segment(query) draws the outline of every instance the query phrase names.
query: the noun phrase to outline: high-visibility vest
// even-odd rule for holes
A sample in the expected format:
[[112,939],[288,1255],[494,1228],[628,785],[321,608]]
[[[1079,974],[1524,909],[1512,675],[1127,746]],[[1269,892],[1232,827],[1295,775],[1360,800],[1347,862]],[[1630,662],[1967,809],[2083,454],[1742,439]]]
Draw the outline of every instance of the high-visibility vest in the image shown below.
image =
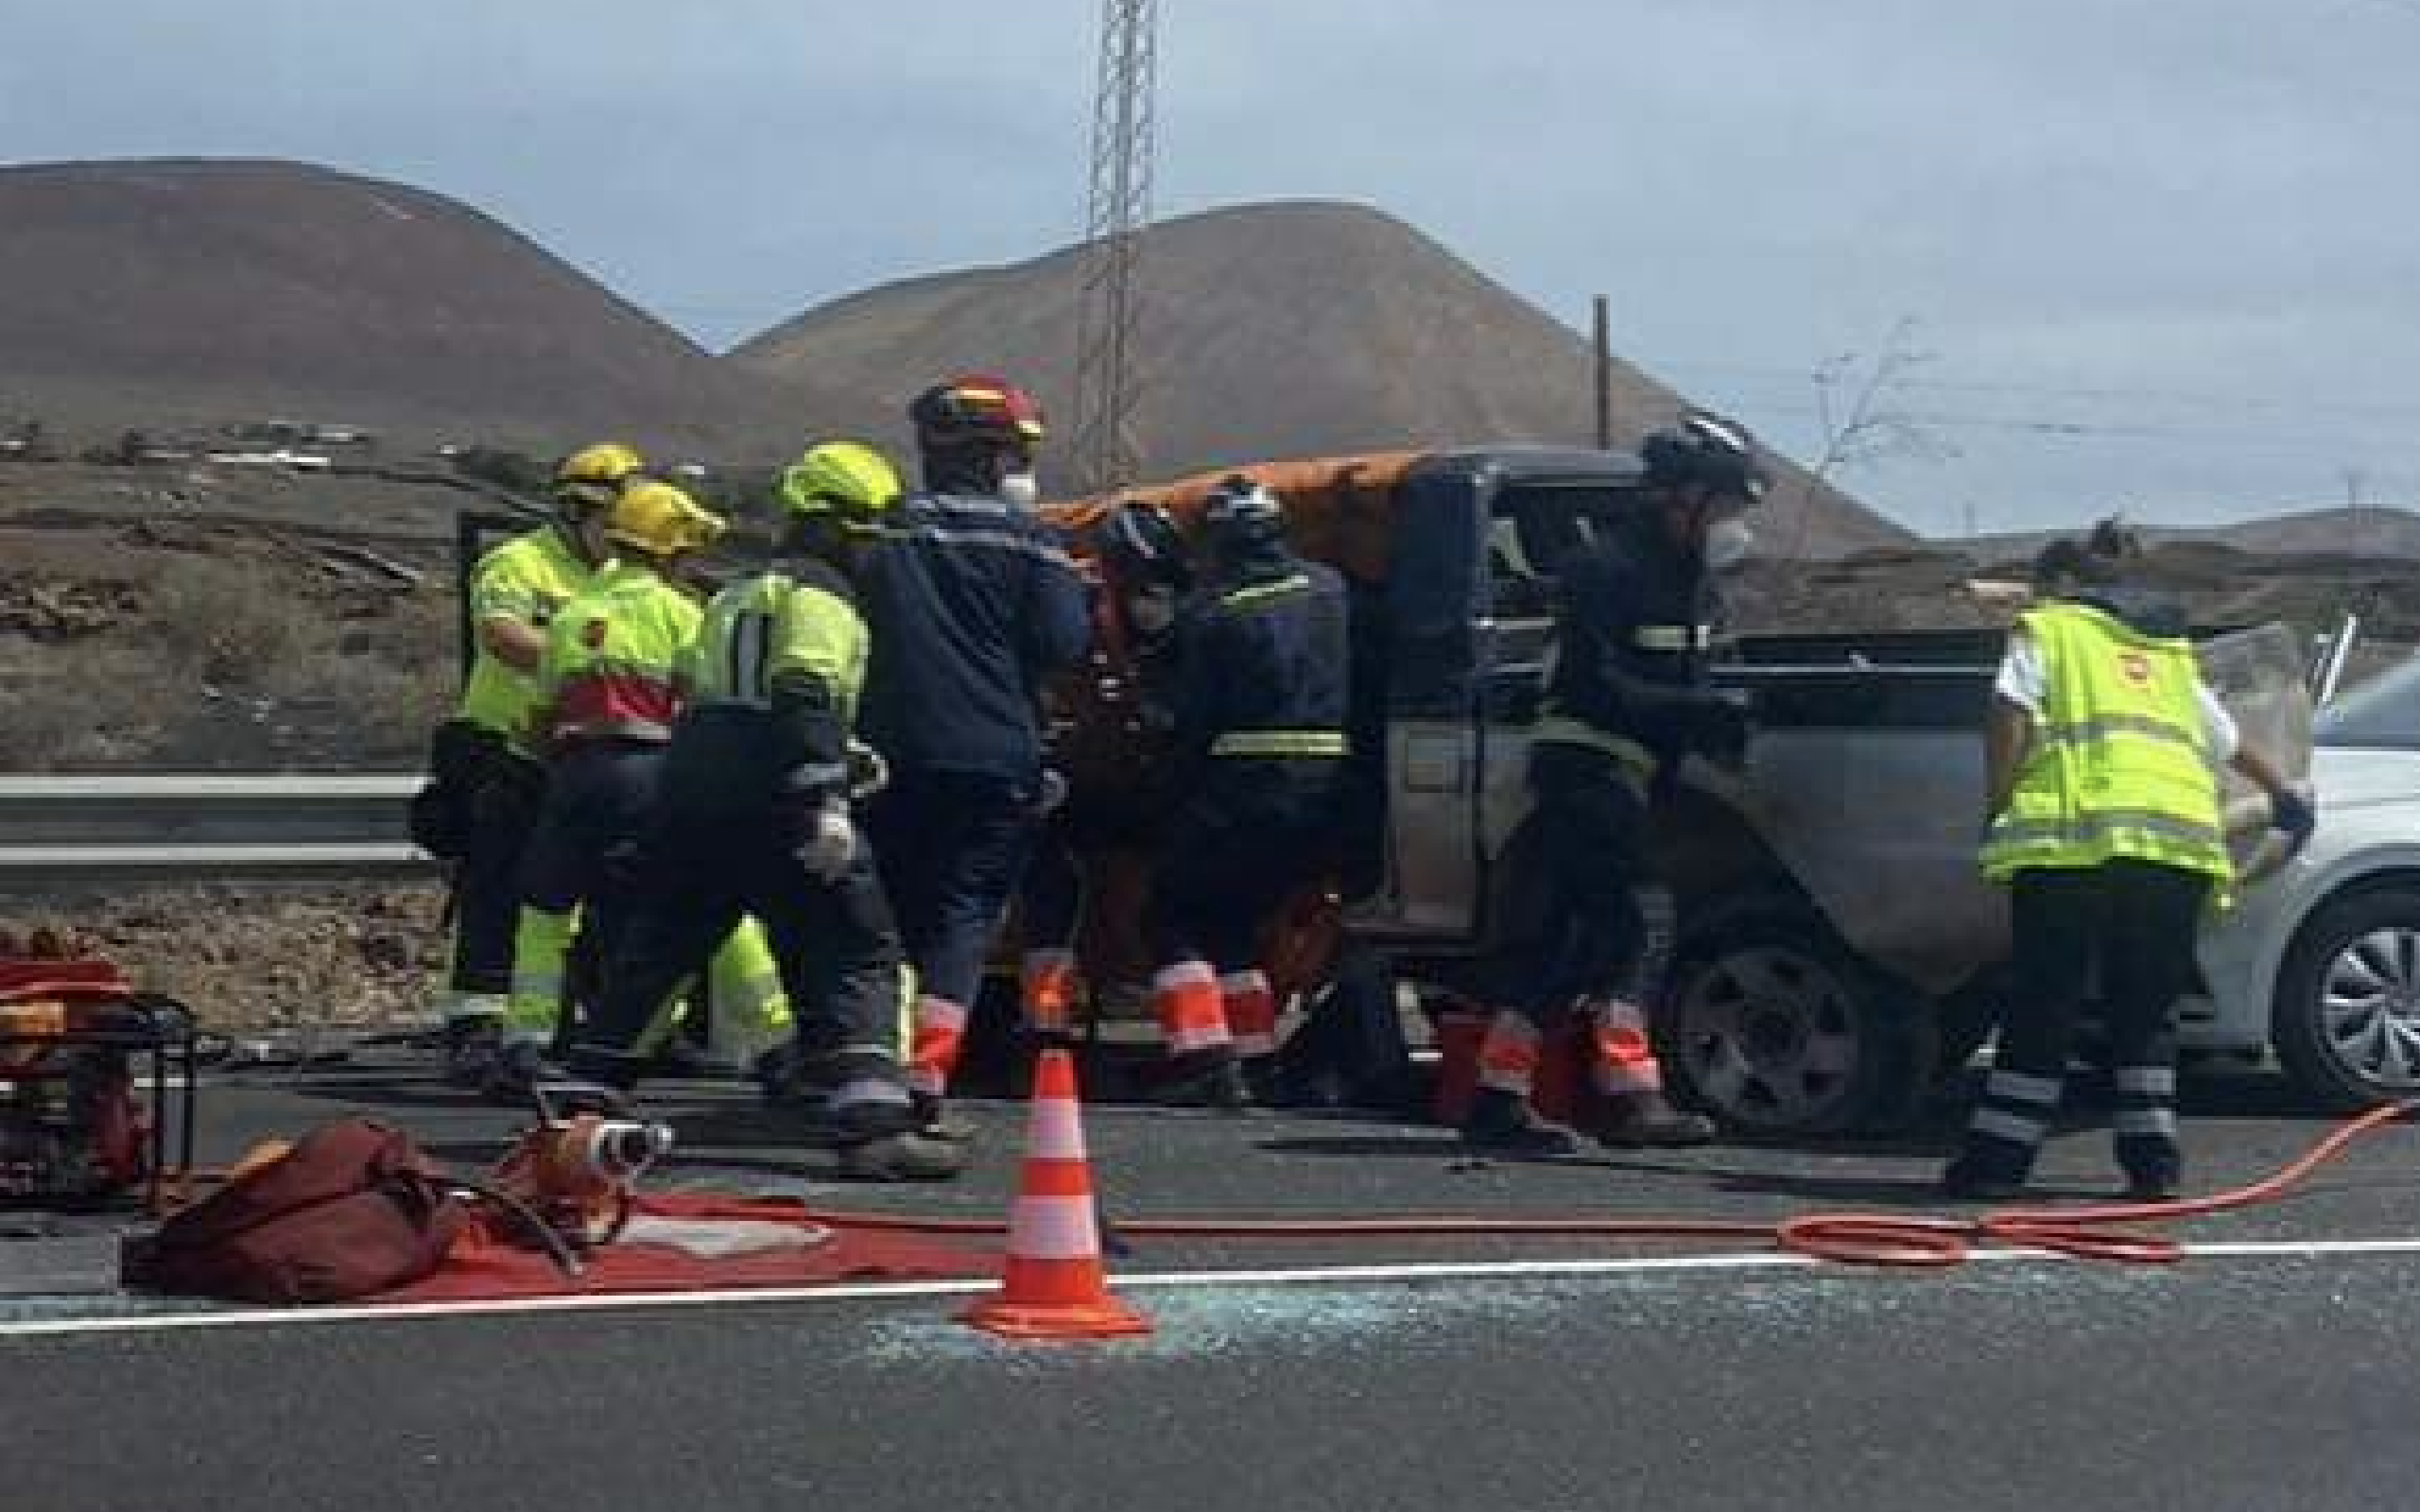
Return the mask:
[[804,677],[822,688],[844,728],[853,723],[865,674],[869,649],[868,628],[854,606],[838,593],[779,572],[768,572],[728,586],[710,602],[683,663],[683,685],[696,703],[727,703],[769,709],[774,682],[787,677]]
[[2211,877],[2222,891],[2233,874],[2220,816],[2219,792],[2197,694],[2198,673],[2188,641],[2151,636],[2091,606],[2060,601],[2027,612],[2019,622],[2047,667],[2047,693],[2009,802],[1991,826],[1980,855],[1984,874],[1998,882],[2028,868],[2082,868],[2122,857],[2152,862]]
[[700,630],[682,662],[682,684],[694,707],[739,708],[773,713],[777,686],[792,688],[797,719],[782,726],[799,746],[776,757],[790,764],[788,782],[838,787],[848,780],[846,747],[856,717],[870,649],[869,629],[840,585],[827,586],[781,572],[769,572],[729,585],[708,604]]
[[[544,632],[557,611],[589,583],[593,572],[556,527],[548,526],[521,535],[489,552],[475,568],[468,591],[473,635],[493,619],[512,619]],[[457,715],[519,746],[526,746],[541,695],[536,677],[509,665],[479,640]]]
[[690,596],[648,566],[615,560],[601,570],[584,591],[562,607],[551,623],[539,678],[546,733],[554,739],[619,738],[659,742],[668,739],[681,701],[675,679],[680,658],[698,631],[701,610]]

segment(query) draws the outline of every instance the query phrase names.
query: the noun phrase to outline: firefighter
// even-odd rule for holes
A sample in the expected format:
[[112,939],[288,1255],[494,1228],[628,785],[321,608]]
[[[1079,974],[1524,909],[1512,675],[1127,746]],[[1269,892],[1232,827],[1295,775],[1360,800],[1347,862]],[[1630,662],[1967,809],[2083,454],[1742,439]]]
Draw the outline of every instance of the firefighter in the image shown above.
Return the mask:
[[595,1015],[578,1030],[570,1063],[575,1074],[623,1089],[634,1084],[643,1066],[638,1040],[661,1005],[747,913],[764,921],[797,1024],[793,1058],[801,1076],[828,1091],[823,1108],[846,1175],[875,1180],[946,1179],[962,1168],[961,1151],[918,1135],[900,1058],[906,991],[901,945],[868,848],[851,814],[851,733],[867,661],[868,635],[840,566],[863,552],[899,495],[896,476],[877,452],[854,442],[817,445],[784,473],[779,490],[786,524],[774,565],[717,593],[682,665],[683,711],[666,754],[651,833],[629,918],[620,931]]
[[1093,529],[1089,557],[1096,575],[1093,650],[1066,694],[1072,717],[1051,753],[1052,768],[1066,783],[1065,800],[1053,806],[1042,827],[1018,898],[1021,1003],[1028,1027],[1040,1035],[1065,1034],[1082,990],[1075,948],[1084,902],[1082,858],[1115,850],[1141,852],[1156,849],[1166,794],[1152,774],[1163,772],[1174,721],[1176,621],[1193,576],[1188,546],[1175,519],[1159,505],[1134,500],[1115,506]]
[[1186,606],[1176,652],[1181,669],[1173,742],[1179,810],[1156,869],[1146,922],[1157,967],[1151,996],[1167,1051],[1157,1099],[1178,1105],[1239,1108],[1251,1100],[1246,1066],[1274,1053],[1279,1008],[1257,955],[1263,928],[1286,901],[1332,861],[1344,790],[1348,741],[1349,607],[1343,581],[1333,569],[1297,557],[1285,543],[1282,502],[1252,478],[1234,474],[1214,489],[1204,505],[1205,583]]
[[[683,561],[719,538],[725,524],[673,485],[643,479],[627,486],[613,507],[605,534],[614,557],[554,617],[537,677],[539,698],[532,745],[548,758],[545,795],[525,855],[511,994],[507,1006],[502,1052],[487,1084],[491,1094],[517,1101],[526,1096],[558,1037],[576,928],[586,959],[608,957],[631,866],[653,800],[663,753],[679,709],[676,666],[700,623],[700,604],[679,579]],[[717,1005],[742,1019],[787,1018],[760,933],[748,925],[718,953]],[[753,1000],[727,1001],[727,996],[750,991]]]
[[455,877],[456,935],[443,1011],[445,1075],[455,1085],[478,1087],[493,1066],[511,978],[522,859],[541,801],[544,775],[530,743],[535,674],[545,648],[547,624],[606,558],[603,527],[621,489],[645,467],[639,453],[617,443],[599,443],[573,453],[558,466],[551,484],[555,520],[493,549],[475,566],[467,592],[475,644],[473,665],[459,707],[433,741],[432,766],[441,782],[458,782],[468,809]]
[[1035,514],[1034,458],[1046,428],[1040,407],[1025,391],[990,375],[966,375],[929,387],[910,405],[925,490],[906,499],[860,556],[855,577],[873,639],[864,719],[865,739],[888,761],[891,781],[869,807],[875,852],[919,981],[909,1077],[925,1128],[943,1133],[942,1099],[957,1062],[991,942],[1018,883],[1046,799],[1039,697],[1082,657],[1091,635],[1085,587],[1057,531]]
[[1462,1129],[1472,1145],[1510,1155],[1561,1156],[1578,1149],[1575,1131],[1541,1118],[1530,1101],[1543,1038],[1581,1014],[1590,1032],[1595,1106],[1588,1132],[1612,1147],[1706,1143],[1712,1125],[1667,1103],[1646,1016],[1661,990],[1674,927],[1672,898],[1651,872],[1646,836],[1653,798],[1692,752],[1727,765],[1741,760],[1749,731],[1745,711],[1707,686],[1705,669],[1717,575],[1744,556],[1752,539],[1744,514],[1760,501],[1766,482],[1746,430],[1715,415],[1693,413],[1640,443],[1647,500],[1582,547],[1563,567],[1557,634],[1528,774],[1534,808],[1512,845],[1517,900],[1506,954],[1513,968],[1514,1006],[1494,1015],[1480,1051],[1479,1085]]
[[2218,768],[2229,765],[2267,793],[2270,821],[2299,848],[2315,828],[2314,811],[2264,756],[2242,745],[2232,718],[2202,681],[2180,610],[2143,589],[2132,565],[2140,553],[2130,530],[2110,520],[2087,540],[2046,549],[2036,577],[2048,595],[2020,617],[1999,671],[1986,735],[1987,832],[1980,857],[1983,873],[2011,890],[2013,988],[1996,1058],[1960,1149],[1942,1177],[1946,1196],[2000,1199],[2020,1192],[2061,1102],[2075,1017],[2098,971],[2113,1067],[2116,1159],[2134,1200],[2173,1197],[2183,1174],[2175,1114],[2176,1046],[2172,1006],[2195,980],[2198,924],[2214,900],[2223,902],[2233,872],[2221,828]]

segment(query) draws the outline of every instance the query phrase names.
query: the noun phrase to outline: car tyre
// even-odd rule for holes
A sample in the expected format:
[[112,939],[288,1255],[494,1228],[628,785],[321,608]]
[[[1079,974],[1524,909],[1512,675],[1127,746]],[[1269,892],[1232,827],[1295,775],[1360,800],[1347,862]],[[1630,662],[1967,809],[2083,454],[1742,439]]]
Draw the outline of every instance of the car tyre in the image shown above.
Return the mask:
[[2420,1096],[2420,885],[2394,883],[2336,898],[2315,909],[2299,929],[2281,965],[2273,1004],[2272,1035],[2279,1060],[2297,1087],[2331,1110],[2347,1111],[2391,1100]]
[[1858,960],[1810,904],[1792,899],[1758,899],[1689,922],[1677,954],[1660,1025],[1666,1069],[1677,1095],[1736,1133],[1774,1138],[1896,1128],[1914,1116],[1938,1053],[1932,1017],[1915,994]]

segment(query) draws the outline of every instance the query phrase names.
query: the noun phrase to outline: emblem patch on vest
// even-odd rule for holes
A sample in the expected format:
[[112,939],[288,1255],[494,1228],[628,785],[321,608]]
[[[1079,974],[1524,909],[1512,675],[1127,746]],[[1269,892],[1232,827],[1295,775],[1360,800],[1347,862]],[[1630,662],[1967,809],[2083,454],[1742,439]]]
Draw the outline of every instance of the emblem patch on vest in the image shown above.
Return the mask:
[[609,622],[600,617],[588,619],[581,627],[579,636],[582,644],[590,650],[601,649],[606,643],[609,631]]
[[2152,679],[2152,665],[2148,657],[2139,652],[2129,651],[2119,654],[2118,662],[2121,674],[2129,683],[2138,688],[2148,686]]

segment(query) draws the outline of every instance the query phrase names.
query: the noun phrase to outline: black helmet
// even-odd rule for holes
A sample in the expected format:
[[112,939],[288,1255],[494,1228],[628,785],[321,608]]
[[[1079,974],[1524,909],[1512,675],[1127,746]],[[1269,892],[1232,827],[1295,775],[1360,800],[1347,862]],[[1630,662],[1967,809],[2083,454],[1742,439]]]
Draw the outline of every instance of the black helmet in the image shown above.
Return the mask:
[[1246,550],[1271,545],[1283,537],[1283,503],[1276,494],[1246,474],[1229,474],[1207,496],[1202,516],[1204,527],[1212,541],[1222,551]]
[[1688,411],[1676,425],[1648,435],[1640,444],[1639,453],[1650,485],[1666,488],[1701,488],[1711,493],[1738,498],[1753,504],[1762,500],[1769,480],[1756,459],[1754,439],[1743,425],[1709,412]]
[[1192,574],[1187,545],[1180,526],[1167,509],[1154,503],[1137,500],[1121,503],[1113,507],[1098,527],[1100,550],[1125,578],[1138,584],[1167,585],[1182,593],[1189,587]]

